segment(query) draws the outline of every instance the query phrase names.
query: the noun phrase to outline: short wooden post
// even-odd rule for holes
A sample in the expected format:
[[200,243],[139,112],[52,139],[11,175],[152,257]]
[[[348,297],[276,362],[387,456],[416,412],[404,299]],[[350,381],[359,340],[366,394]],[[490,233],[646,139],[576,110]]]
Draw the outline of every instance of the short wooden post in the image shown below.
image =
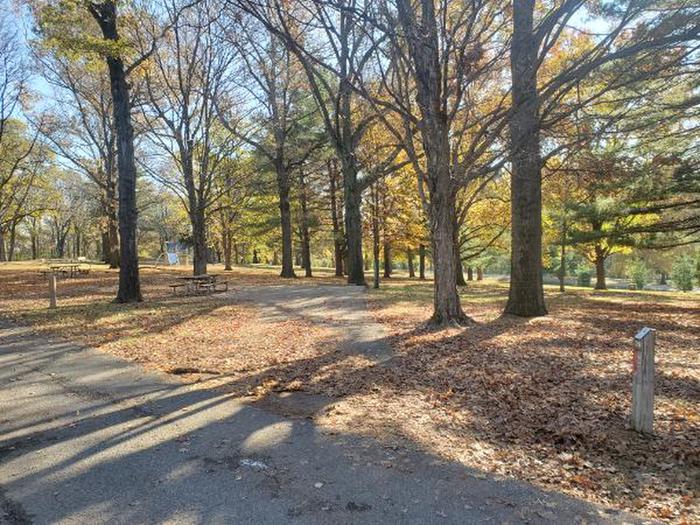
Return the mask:
[[633,429],[638,432],[648,434],[653,433],[654,384],[655,380],[655,345],[656,329],[645,327],[636,334],[634,339],[635,343],[633,366],[632,407],[631,421]]
[[54,272],[50,272],[49,275],[49,308],[54,309],[57,305],[57,286],[56,275]]

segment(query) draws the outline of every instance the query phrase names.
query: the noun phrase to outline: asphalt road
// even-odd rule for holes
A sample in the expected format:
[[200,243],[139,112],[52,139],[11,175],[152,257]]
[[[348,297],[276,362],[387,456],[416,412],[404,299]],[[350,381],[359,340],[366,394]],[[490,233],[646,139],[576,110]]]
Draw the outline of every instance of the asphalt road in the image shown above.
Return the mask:
[[[282,416],[286,411],[261,408],[212,390],[193,390],[164,375],[144,371],[140,367],[90,349],[36,335],[29,329],[0,323],[0,523],[122,524],[159,523],[308,524],[441,523],[642,523],[636,518],[517,482],[500,479],[447,462],[423,452],[385,447],[357,435],[326,435],[316,428],[311,419]],[[356,307],[355,325],[347,333],[381,361],[388,358],[385,347],[371,342],[372,331],[360,333],[363,307]],[[317,289],[299,296],[299,301],[327,309],[341,294]],[[278,298],[272,291],[266,299],[251,297],[273,313]],[[315,401],[291,398],[287,404]]]

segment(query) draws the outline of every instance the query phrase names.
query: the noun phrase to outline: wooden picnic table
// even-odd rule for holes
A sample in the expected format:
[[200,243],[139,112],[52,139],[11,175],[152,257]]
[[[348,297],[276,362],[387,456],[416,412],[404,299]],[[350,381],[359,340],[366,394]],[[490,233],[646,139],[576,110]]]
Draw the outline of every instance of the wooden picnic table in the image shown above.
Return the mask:
[[202,291],[212,292],[217,291],[224,291],[228,289],[228,286],[226,282],[220,283],[226,288],[223,290],[217,290],[217,275],[213,274],[201,274],[203,275],[181,276],[177,277],[178,280],[184,281],[184,285],[170,285],[174,293],[178,287],[184,287],[188,293],[196,293]]
[[209,281],[216,280],[217,276],[216,274],[203,274],[199,275],[192,275],[180,276],[176,279],[195,281]]
[[54,261],[52,262],[48,261],[45,270],[40,270],[40,273],[45,276],[52,274],[58,274],[67,277],[73,278],[79,275],[87,275],[90,271],[89,263],[81,261],[73,262],[75,261]]
[[50,264],[49,268],[51,272],[58,272],[62,273],[67,274],[72,278],[80,273],[80,263],[59,263],[57,264]]

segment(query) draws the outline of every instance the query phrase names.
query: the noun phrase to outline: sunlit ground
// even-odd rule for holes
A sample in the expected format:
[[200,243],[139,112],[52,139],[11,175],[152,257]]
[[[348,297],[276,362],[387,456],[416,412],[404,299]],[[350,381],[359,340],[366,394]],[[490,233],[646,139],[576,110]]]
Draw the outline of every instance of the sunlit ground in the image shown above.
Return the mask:
[[[163,370],[191,369],[203,372],[181,376],[203,388],[221,388],[257,399],[285,389],[328,395],[335,401],[314,417],[319,426],[335,432],[364,432],[387,442],[419,447],[464,464],[671,522],[698,522],[697,481],[700,470],[700,302],[697,294],[658,292],[606,291],[572,288],[562,295],[556,287],[546,287],[549,316],[530,320],[501,316],[507,295],[507,283],[492,281],[473,282],[461,290],[463,309],[475,321],[470,326],[434,332],[424,328],[432,306],[432,284],[399,276],[382,282],[381,290],[369,290],[368,299],[373,315],[387,327],[396,356],[385,366],[375,366],[364,359],[337,354],[334,331],[304,319],[262,319],[255,305],[237,300],[236,289],[242,286],[344,283],[328,270],[317,270],[314,279],[281,280],[277,268],[237,268],[226,275],[232,293],[193,297],[173,296],[167,284],[190,269],[143,269],[144,304],[114,305],[117,273],[98,266],[86,277],[59,281],[59,309],[49,311],[46,280],[34,264],[0,264],[0,311],[6,316],[48,332]],[[632,336],[644,325],[658,329],[655,437],[643,438],[626,428],[630,402]],[[209,270],[224,275],[219,265]]]

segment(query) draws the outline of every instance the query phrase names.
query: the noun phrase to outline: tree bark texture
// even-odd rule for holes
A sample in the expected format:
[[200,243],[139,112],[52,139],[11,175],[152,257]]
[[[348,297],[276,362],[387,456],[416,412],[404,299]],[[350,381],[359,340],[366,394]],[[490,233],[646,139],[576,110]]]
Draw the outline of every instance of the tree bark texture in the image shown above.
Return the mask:
[[596,281],[595,290],[607,290],[606,280],[606,276],[605,263],[606,257],[603,249],[599,246],[595,246],[595,257]]
[[277,160],[275,163],[276,167],[281,227],[282,245],[282,267],[280,276],[284,278],[292,278],[296,277],[293,267],[292,238],[292,228],[289,195],[290,191],[289,182],[289,176],[283,162],[283,158],[278,156]]
[[383,246],[383,274],[384,278],[390,278],[392,274],[392,256],[391,243],[385,240]]
[[109,182],[104,196],[103,209],[106,223],[105,228],[105,245],[103,251],[104,262],[108,264],[110,269],[114,269],[118,268],[120,263],[119,242],[119,223],[117,198],[115,194],[115,189],[112,183]]
[[563,238],[560,249],[560,258],[559,281],[559,287],[561,293],[565,292],[566,265],[566,246]]
[[[442,96],[443,84],[441,61],[439,54],[438,22],[433,0],[421,0],[416,8],[409,0],[398,0],[397,5],[398,19],[406,35],[407,46],[414,69],[416,84],[416,100],[422,119],[419,129],[424,152],[429,196],[429,230],[431,235],[432,255],[434,271],[434,306],[431,323],[435,325],[460,324],[468,320],[462,310],[456,284],[457,278],[455,243],[456,187],[452,179],[450,167],[451,155],[449,135],[449,120]],[[416,15],[414,9],[420,9],[420,20]]]
[[[344,177],[345,207],[345,227],[347,243],[347,262],[348,284],[365,286],[365,278],[363,266],[362,243],[361,192],[356,182],[356,173],[346,173]],[[355,168],[346,168],[343,172],[353,172]]]
[[309,222],[308,214],[307,191],[306,183],[303,171],[300,171],[299,181],[300,183],[299,193],[300,205],[300,210],[301,214],[300,219],[301,245],[302,266],[304,267],[306,277],[312,277]]
[[542,224],[541,173],[539,107],[537,84],[538,55],[539,47],[533,24],[534,0],[513,0],[513,31],[511,52],[512,106],[510,118],[510,154],[512,166],[511,195],[512,226],[511,231],[511,270],[509,296],[505,311],[518,316],[527,317],[547,315],[544,299],[542,273]]
[[421,244],[419,246],[419,280],[426,280],[425,273],[425,255],[426,257],[425,249],[425,245]]
[[378,211],[379,203],[378,192],[376,186],[372,188],[372,229],[373,262],[373,288],[377,290],[380,286],[380,264],[379,260],[380,254],[380,231]]
[[222,235],[222,247],[224,262],[224,271],[231,271],[232,267],[233,239],[233,235],[229,228],[225,228]]
[[330,193],[331,215],[333,232],[334,248],[334,254],[335,276],[341,278],[344,274],[344,270],[343,266],[344,258],[344,235],[342,227],[342,221],[340,217],[342,210],[339,214],[337,192],[338,176],[336,163],[333,159],[328,161],[328,170],[330,182]]
[[13,261],[15,252],[16,244],[16,231],[17,221],[13,220],[10,225],[9,233],[10,233],[8,245],[7,256],[7,261]]
[[[119,207],[120,267],[119,284],[116,301],[121,303],[130,302],[137,302],[142,300],[140,285],[138,262],[137,231],[136,172],[134,152],[134,136],[131,118],[131,105],[126,70],[122,57],[109,55],[106,59],[109,74],[115,130],[117,138],[117,156]],[[88,4],[90,12],[100,27],[105,40],[114,42],[118,41],[116,2],[112,1]]]

